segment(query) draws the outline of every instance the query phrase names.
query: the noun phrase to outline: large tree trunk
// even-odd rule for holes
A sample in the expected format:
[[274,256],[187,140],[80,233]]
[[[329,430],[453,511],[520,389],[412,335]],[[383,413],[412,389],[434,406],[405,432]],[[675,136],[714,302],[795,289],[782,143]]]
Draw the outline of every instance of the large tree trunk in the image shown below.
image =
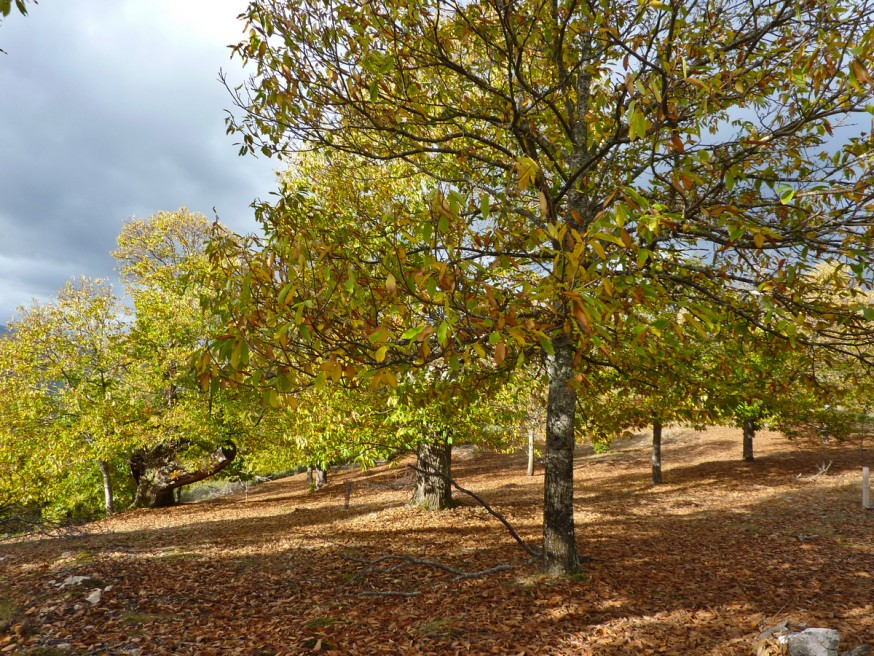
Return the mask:
[[451,445],[443,441],[420,443],[417,448],[416,484],[410,505],[432,510],[442,510],[452,506],[452,499],[450,479],[451,473]]
[[757,428],[755,420],[749,419],[745,419],[743,422],[743,461],[750,462],[754,461],[753,441]]
[[307,466],[307,486],[309,491],[312,492],[316,491],[327,485],[328,479],[328,466],[323,467],[318,464]]
[[553,339],[554,355],[547,357],[546,365],[549,378],[547,409],[544,498],[543,571],[551,575],[565,575],[579,572],[579,560],[576,549],[573,507],[573,462],[575,443],[574,424],[575,420],[576,390],[572,385],[573,371],[573,348],[568,337],[562,336]]
[[328,466],[323,467],[317,463],[314,468],[314,488],[317,490],[327,485],[328,481]]
[[652,448],[652,456],[651,460],[652,468],[652,484],[662,484],[661,442],[662,438],[662,424],[660,420],[656,419],[653,423]]
[[218,473],[233,461],[236,455],[236,447],[231,444],[218,448],[193,470],[185,470],[175,460],[175,449],[170,445],[160,445],[145,453],[139,453],[131,459],[131,470],[138,484],[133,506],[153,508],[172,506],[176,502],[174,490],[210,477]]
[[535,431],[533,428],[529,428],[528,435],[528,451],[527,474],[529,476],[534,476],[535,455],[535,451],[534,447],[535,443]]
[[110,475],[109,464],[103,460],[98,460],[98,464],[101,472],[104,496],[105,511],[107,516],[111,516],[114,512],[114,503],[112,483]]

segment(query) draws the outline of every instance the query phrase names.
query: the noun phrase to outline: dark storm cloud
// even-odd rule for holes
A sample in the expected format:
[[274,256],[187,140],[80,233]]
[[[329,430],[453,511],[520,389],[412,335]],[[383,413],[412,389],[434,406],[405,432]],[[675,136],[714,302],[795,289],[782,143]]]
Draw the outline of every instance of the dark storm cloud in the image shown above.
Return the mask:
[[244,74],[230,61],[226,45],[238,38],[241,27],[233,17],[246,6],[244,0],[127,1],[80,0],[74,3],[44,2],[33,7],[28,17],[12,16],[0,26],[0,75],[0,324],[19,305],[34,296],[46,298],[73,276],[111,277],[113,263],[109,254],[124,220],[184,206],[211,216],[214,205],[223,222],[238,230],[254,229],[248,204],[257,196],[265,196],[272,186],[271,162],[237,157],[233,139],[224,133],[224,109],[230,105],[229,96],[216,78],[221,67],[240,80]]

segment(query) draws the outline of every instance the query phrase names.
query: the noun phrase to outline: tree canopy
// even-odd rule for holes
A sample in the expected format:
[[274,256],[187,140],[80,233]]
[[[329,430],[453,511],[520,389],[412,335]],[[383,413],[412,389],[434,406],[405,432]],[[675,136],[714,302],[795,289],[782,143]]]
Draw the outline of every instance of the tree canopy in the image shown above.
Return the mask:
[[[285,157],[316,149],[337,166],[329,192],[306,196],[295,190],[261,213],[272,242],[257,268],[241,274],[244,286],[280,275],[289,284],[240,298],[233,321],[240,343],[272,331],[271,349],[283,346],[289,333],[345,373],[363,371],[387,383],[417,363],[411,350],[455,364],[482,367],[486,350],[496,366],[545,353],[548,378],[544,568],[551,573],[578,569],[573,525],[572,460],[580,361],[611,367],[613,341],[639,340],[641,347],[656,352],[661,334],[711,333],[723,311],[777,340],[828,349],[871,362],[870,305],[857,292],[838,297],[820,294],[808,273],[821,261],[846,272],[852,290],[867,288],[872,280],[869,135],[836,128],[867,119],[871,100],[872,8],[865,2],[798,3],[793,1],[727,0],[712,3],[540,2],[421,0],[406,3],[315,0],[298,3],[253,0],[245,14],[248,36],[233,49],[256,73],[234,97],[244,112],[228,126],[242,137],[241,150]],[[389,165],[404,172],[406,188],[396,202],[364,207],[351,201],[361,171]],[[322,276],[314,287],[296,283],[307,272]],[[425,205],[405,201],[416,193]]]

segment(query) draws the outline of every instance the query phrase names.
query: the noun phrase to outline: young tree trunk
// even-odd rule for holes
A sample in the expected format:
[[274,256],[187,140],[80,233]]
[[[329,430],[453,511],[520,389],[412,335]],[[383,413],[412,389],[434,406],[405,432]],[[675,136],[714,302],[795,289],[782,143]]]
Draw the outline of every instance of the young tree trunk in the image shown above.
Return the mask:
[[753,445],[753,441],[756,431],[756,424],[754,420],[750,419],[745,419],[743,422],[743,461],[750,462],[754,461]]
[[535,430],[531,427],[528,432],[528,451],[527,474],[529,476],[534,476],[534,458],[535,454],[534,450],[535,436]]
[[98,464],[101,472],[102,478],[104,497],[105,511],[107,516],[111,516],[114,512],[114,504],[112,482],[111,480],[109,466],[107,462],[103,460],[98,460]]
[[449,481],[451,474],[451,445],[443,441],[423,442],[417,446],[416,484],[410,505],[432,510],[442,510],[452,506],[451,485]]
[[309,491],[313,491],[316,489],[315,487],[314,470],[314,466],[310,465],[307,468],[307,476],[306,478],[307,488]]
[[661,446],[662,434],[662,422],[657,418],[653,423],[652,450],[652,484],[662,484]]
[[551,575],[565,575],[579,572],[579,560],[576,549],[573,507],[573,462],[575,443],[574,427],[576,402],[576,391],[571,383],[573,376],[573,348],[567,336],[560,336],[552,340],[555,355],[547,357],[546,365],[549,378],[547,409],[544,496],[543,571]]

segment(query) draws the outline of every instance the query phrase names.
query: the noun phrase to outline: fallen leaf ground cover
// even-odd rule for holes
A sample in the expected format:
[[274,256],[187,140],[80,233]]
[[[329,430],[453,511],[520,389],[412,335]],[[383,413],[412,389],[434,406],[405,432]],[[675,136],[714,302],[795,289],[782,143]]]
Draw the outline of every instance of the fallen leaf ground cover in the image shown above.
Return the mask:
[[[406,507],[413,479],[404,462],[363,471],[334,471],[328,488],[308,494],[303,475],[270,482],[232,496],[163,510],[130,511],[64,536],[22,539],[0,543],[0,654],[206,654],[569,654],[580,655],[701,654],[724,656],[753,653],[757,633],[784,620],[838,629],[843,649],[874,642],[874,512],[861,509],[861,464],[874,465],[874,454],[858,444],[804,446],[767,431],[756,436],[757,461],[740,462],[740,431],[724,427],[699,432],[677,428],[665,432],[664,443],[665,485],[650,485],[648,436],[642,434],[599,456],[581,447],[575,467],[577,539],[586,574],[577,581],[544,579],[502,526],[469,498],[457,494],[458,507],[441,513]],[[525,477],[524,455],[481,453],[457,448],[453,464],[455,478],[503,514],[527,541],[538,542],[543,476]],[[429,564],[382,558],[390,555],[435,562],[470,573],[511,565],[504,571],[464,579]],[[345,481],[352,481],[351,507],[344,509]],[[814,478],[820,463],[830,461],[829,472]]]

